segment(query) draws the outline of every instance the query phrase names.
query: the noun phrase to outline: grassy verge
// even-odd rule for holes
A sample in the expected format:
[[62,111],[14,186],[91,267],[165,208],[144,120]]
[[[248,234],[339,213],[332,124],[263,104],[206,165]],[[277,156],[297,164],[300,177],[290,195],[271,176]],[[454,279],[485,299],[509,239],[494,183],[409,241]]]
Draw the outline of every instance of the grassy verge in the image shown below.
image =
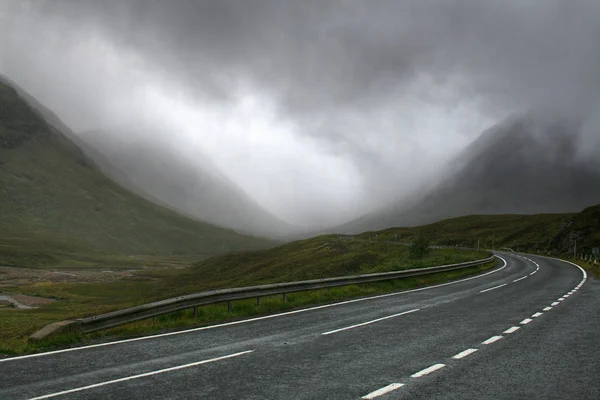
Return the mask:
[[[15,320],[7,325],[13,327],[13,333],[2,333],[3,339],[0,345],[0,354],[11,355],[41,351],[76,344],[83,344],[111,338],[120,338],[137,336],[154,332],[198,326],[216,322],[234,320],[247,317],[285,311],[312,305],[316,305],[389,292],[406,290],[436,284],[466,277],[494,268],[496,261],[482,266],[441,273],[362,285],[352,285],[336,288],[293,293],[287,295],[287,301],[283,302],[282,296],[263,297],[259,306],[254,299],[235,301],[231,313],[227,309],[227,304],[219,304],[200,307],[197,318],[195,318],[191,309],[172,313],[151,319],[136,322],[111,329],[86,335],[78,334],[61,335],[36,344],[28,343],[25,336],[18,334],[23,324],[30,320],[27,311],[40,313],[44,309],[23,311],[17,309],[13,314]],[[135,293],[144,292],[143,286],[131,285],[132,297],[136,297]]]

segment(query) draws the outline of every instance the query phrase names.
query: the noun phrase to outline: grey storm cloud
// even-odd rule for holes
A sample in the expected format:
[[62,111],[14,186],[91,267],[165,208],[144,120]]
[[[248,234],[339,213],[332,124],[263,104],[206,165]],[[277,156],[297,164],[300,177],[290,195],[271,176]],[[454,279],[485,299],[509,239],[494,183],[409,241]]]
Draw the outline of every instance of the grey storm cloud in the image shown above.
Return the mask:
[[109,37],[111,41],[142,55],[150,68],[160,70],[187,87],[192,86],[226,99],[237,80],[249,80],[269,92],[291,113],[319,113],[329,110],[374,108],[394,97],[416,78],[431,79],[432,91],[421,94],[436,102],[435,88],[453,80],[461,94],[479,96],[520,106],[536,105],[542,101],[573,102],[595,100],[600,85],[597,75],[600,62],[600,49],[596,41],[600,36],[600,5],[593,1],[420,1],[379,1],[375,2],[343,1],[168,1],[153,0],[121,1],[59,1],[33,1],[33,11],[62,23],[65,31],[95,30]]
[[[95,61],[94,42],[109,43],[116,58],[131,59],[136,69],[148,75],[147,81],[184,98],[232,107],[240,91],[255,92],[268,101],[271,119],[293,126],[292,138],[307,145],[306,155],[319,148],[328,159],[315,157],[313,175],[304,175],[299,165],[275,165],[283,176],[272,177],[281,188],[279,192],[233,171],[233,180],[245,180],[245,189],[272,208],[294,208],[297,219],[322,220],[328,208],[350,203],[341,220],[416,189],[424,178],[413,173],[416,168],[426,177],[437,174],[444,163],[484,129],[509,115],[536,108],[591,116],[585,140],[598,144],[596,131],[600,101],[600,2],[590,0],[488,1],[469,0],[407,1],[258,1],[64,0],[44,1],[3,1],[0,16],[6,23],[0,44],[12,43],[1,56],[0,69],[27,85],[46,102],[55,103],[70,124],[82,128],[107,122],[111,112],[105,110],[131,83],[117,71],[110,74],[118,83],[96,90],[94,100],[77,91],[77,82],[94,78],[80,69]],[[50,65],[68,49],[77,49],[81,42],[91,44],[82,61],[73,57],[69,77],[55,78],[59,68]],[[339,185],[324,191],[296,189],[308,186],[319,170],[333,171],[321,190],[339,177]],[[76,81],[69,90],[55,90],[66,78]],[[39,61],[36,70],[23,68],[23,63]],[[233,155],[221,159],[221,165],[234,165]],[[44,46],[44,56],[26,55],[39,49]],[[43,37],[50,31],[56,35],[51,43]]]

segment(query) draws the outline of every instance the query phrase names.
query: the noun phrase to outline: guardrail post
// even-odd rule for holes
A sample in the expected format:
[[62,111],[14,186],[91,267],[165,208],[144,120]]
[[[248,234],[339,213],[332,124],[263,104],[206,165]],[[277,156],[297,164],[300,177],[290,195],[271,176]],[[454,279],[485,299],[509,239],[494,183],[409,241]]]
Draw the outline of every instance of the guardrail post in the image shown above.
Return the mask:
[[231,312],[232,310],[232,303],[233,302],[229,301],[228,300],[227,305],[228,312]]
[[284,304],[287,303],[287,293],[283,293],[283,300]]
[[194,306],[193,308],[194,318],[197,319],[198,317],[198,306]]
[[256,301],[257,306],[260,306],[261,304],[261,297],[259,296],[257,296],[257,303]]

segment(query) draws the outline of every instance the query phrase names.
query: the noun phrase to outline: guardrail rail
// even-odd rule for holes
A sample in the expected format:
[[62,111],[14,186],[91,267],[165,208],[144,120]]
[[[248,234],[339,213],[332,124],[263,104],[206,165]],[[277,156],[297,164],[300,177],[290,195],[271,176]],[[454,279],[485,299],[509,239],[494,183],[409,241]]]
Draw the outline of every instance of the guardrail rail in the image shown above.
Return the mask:
[[95,316],[73,320],[56,322],[48,325],[30,336],[30,341],[38,341],[49,336],[65,332],[72,332],[87,333],[109,328],[135,321],[146,319],[180,310],[192,308],[197,316],[197,307],[211,304],[228,302],[229,309],[231,309],[231,301],[254,298],[260,303],[260,298],[266,296],[281,295],[285,296],[290,293],[303,291],[390,280],[455,270],[486,264],[494,260],[495,254],[487,258],[468,262],[430,267],[379,273],[375,273],[292,282],[269,284],[246,287],[214,290],[176,297],[111,312]]

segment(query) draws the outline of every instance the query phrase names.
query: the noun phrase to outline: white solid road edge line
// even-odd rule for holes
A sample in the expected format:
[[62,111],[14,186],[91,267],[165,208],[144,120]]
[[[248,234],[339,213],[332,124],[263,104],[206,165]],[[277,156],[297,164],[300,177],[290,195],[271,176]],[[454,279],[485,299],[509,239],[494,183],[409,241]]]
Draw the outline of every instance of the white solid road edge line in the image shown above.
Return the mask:
[[401,387],[405,385],[402,383],[393,383],[389,385],[377,390],[370,393],[362,397],[362,399],[372,399],[388,393]]
[[339,332],[359,327],[367,325],[388,319],[415,312],[419,311],[421,309],[415,309],[403,312],[376,319],[361,323],[345,327],[330,331],[322,333],[322,335],[328,335]]
[[503,336],[494,336],[482,342],[482,344],[487,344],[485,345],[491,344],[499,340],[503,339]]
[[255,350],[249,350],[240,352],[228,355],[196,362],[177,366],[160,370],[145,373],[98,383],[72,389],[31,398],[28,400],[40,400],[59,396],[72,393],[91,389],[112,384],[141,378],[182,369],[200,365],[218,361],[235,357],[250,353],[251,353]]
[[503,332],[505,334],[510,334],[520,329],[520,327],[516,326],[514,326],[510,328]]
[[461,359],[479,350],[477,349],[470,348],[470,349],[465,350],[457,354],[452,357],[454,359]]
[[483,290],[480,291],[480,293],[488,292],[489,291],[500,288],[507,285],[505,282],[504,284],[503,284],[493,287]]
[[413,378],[418,378],[427,375],[444,367],[445,367],[445,364],[436,364],[422,370],[410,376]]
[[349,300],[345,301],[306,308],[258,317],[225,323],[160,334],[146,336],[109,342],[58,350],[0,359],[0,363],[5,362],[69,352],[132,342],[146,340],[206,330],[274,318],[337,306],[353,303],[388,297],[395,296],[442,287],[480,278],[500,271],[507,267],[507,263],[505,259],[497,255],[495,256],[504,262],[503,266],[497,269],[482,274],[459,280],[405,291],[391,293]]

